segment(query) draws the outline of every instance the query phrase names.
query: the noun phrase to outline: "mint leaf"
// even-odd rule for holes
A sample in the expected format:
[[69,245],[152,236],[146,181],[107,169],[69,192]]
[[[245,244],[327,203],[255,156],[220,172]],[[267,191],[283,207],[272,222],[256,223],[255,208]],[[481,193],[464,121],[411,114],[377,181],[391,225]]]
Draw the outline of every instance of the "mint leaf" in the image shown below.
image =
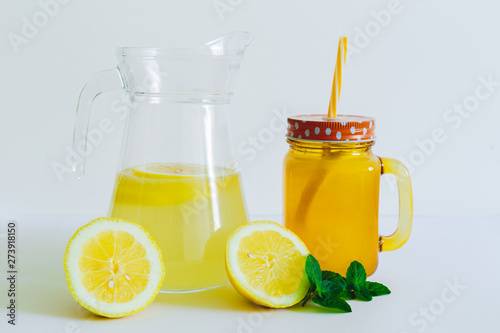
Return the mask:
[[380,283],[366,281],[365,285],[372,296],[381,296],[390,294],[391,292],[386,286]]
[[352,310],[348,303],[330,291],[326,291],[322,297],[318,296],[313,296],[312,301],[317,304],[322,306],[325,307],[333,309],[338,309],[347,312],[352,312]]
[[364,301],[370,301],[372,300],[372,296],[370,292],[366,286],[364,285],[362,285],[355,289],[354,292],[357,298]]
[[311,289],[314,291],[315,290],[318,292],[319,296],[322,296],[321,281],[322,283],[322,274],[320,266],[317,260],[310,254],[307,257],[305,265],[306,274],[307,274],[309,281],[311,285]]
[[353,300],[356,299],[356,295],[352,289],[345,289],[340,295],[341,298],[349,300]]
[[362,264],[357,261],[352,261],[348,269],[346,274],[346,278],[348,285],[359,286],[363,286],[366,281],[366,272]]
[[341,296],[345,291],[345,289],[347,285],[346,279],[339,274],[334,272],[328,271],[322,271],[322,278],[323,282],[322,283],[326,286],[322,288],[324,289],[322,290],[332,290],[336,291],[337,295]]
[[331,281],[327,281],[323,280],[321,283],[321,289],[323,293],[326,292],[330,292],[338,296],[342,294],[344,290],[344,286],[337,284],[336,283]]
[[345,279],[338,273],[333,272],[331,271],[325,270],[323,271],[322,272],[322,276],[323,280],[327,280],[331,281],[337,278]]
[[339,274],[334,272],[328,271],[322,271],[322,280],[325,281],[329,281],[334,283],[335,284],[342,286],[342,288],[345,288],[347,285],[346,279]]

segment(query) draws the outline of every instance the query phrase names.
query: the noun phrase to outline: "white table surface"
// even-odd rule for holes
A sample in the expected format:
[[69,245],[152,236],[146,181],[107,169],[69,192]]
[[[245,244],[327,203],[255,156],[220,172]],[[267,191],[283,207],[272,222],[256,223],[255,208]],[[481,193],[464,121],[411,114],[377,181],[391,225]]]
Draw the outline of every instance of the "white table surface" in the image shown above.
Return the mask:
[[[62,261],[67,242],[77,227],[89,221],[93,216],[28,216],[2,213],[0,221],[0,237],[5,236],[7,221],[13,218],[18,224],[19,274],[17,303],[19,307],[16,326],[8,325],[5,307],[7,303],[7,286],[4,274],[0,286],[3,312],[0,318],[0,332],[49,332],[53,333],[102,332],[366,332],[410,333],[415,332],[500,332],[500,241],[500,217],[478,218],[415,218],[412,236],[407,244],[397,251],[381,253],[378,271],[369,280],[382,282],[392,290],[392,295],[376,298],[371,302],[349,301],[354,312],[346,314],[333,313],[310,304],[304,308],[298,306],[287,309],[269,310],[254,305],[235,292],[230,285],[203,292],[184,294],[160,294],[152,305],[142,312],[126,318],[110,320],[90,314],[74,301],[67,288]],[[5,247],[1,244],[0,275],[6,272]],[[381,218],[381,224],[392,222],[394,218]],[[459,290],[451,289],[448,284],[459,284]]]

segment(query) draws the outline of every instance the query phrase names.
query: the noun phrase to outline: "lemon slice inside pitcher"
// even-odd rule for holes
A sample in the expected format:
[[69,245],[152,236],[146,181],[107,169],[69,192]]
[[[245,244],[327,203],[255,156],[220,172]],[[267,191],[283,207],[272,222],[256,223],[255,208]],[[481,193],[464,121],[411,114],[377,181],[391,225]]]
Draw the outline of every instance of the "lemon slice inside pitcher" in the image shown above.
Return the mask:
[[141,177],[150,178],[173,179],[183,179],[198,178],[207,177],[208,173],[208,168],[205,166],[192,164],[174,163],[152,163],[150,164],[140,165],[133,168],[134,175]]

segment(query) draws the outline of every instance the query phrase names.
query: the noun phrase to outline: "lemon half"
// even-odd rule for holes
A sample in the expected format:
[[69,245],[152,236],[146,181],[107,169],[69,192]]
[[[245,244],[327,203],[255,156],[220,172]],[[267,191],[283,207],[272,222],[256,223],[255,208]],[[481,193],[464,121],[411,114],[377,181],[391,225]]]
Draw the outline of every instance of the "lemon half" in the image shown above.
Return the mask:
[[64,257],[64,265],[68,287],[75,300],[88,310],[99,315],[112,318],[124,317],[139,312],[149,305],[157,295],[162,284],[165,272],[161,251],[146,230],[138,224],[118,219],[108,218],[98,218],[77,230],[68,243]]
[[305,261],[309,252],[303,242],[291,231],[274,222],[268,221],[257,221],[240,226],[228,239],[226,249],[226,268],[230,282],[239,293],[256,304],[276,308],[282,308],[291,306],[301,301],[307,293],[309,286],[308,278],[305,272]]

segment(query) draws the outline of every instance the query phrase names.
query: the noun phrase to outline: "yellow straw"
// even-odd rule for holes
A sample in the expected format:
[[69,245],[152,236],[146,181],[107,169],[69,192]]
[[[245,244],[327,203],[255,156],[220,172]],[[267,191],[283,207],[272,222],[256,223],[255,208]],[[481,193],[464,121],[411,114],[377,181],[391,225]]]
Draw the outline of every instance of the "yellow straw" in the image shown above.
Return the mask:
[[338,50],[334,76],[330,101],[328,112],[328,118],[333,118],[337,116],[337,107],[340,96],[342,79],[342,75],[344,70],[344,65],[346,60],[347,50],[347,37],[341,36],[339,40]]

